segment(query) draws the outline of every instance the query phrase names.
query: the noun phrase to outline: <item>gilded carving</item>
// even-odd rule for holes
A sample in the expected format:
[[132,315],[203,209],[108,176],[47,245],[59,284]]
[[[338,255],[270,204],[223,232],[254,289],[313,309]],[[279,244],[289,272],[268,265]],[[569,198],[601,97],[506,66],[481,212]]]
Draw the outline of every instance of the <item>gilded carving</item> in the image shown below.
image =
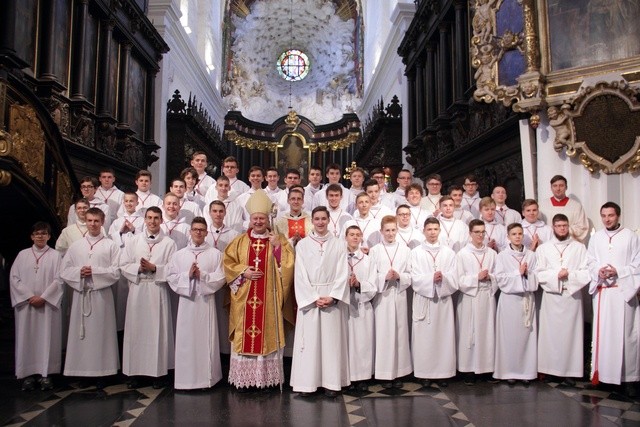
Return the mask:
[[28,174],[39,181],[44,183],[44,166],[45,144],[44,132],[34,109],[30,106],[13,104],[10,108],[10,116],[9,131],[12,143],[9,155],[17,160]]
[[69,179],[68,175],[61,171],[57,171],[56,190],[56,213],[63,223],[66,221],[69,207],[71,205],[73,193],[70,179]]
[[5,170],[0,170],[0,186],[8,186],[11,182],[12,177],[11,173]]
[[0,156],[5,157],[10,155],[12,146],[12,139],[11,134],[1,129],[0,130]]
[[[583,87],[575,98],[559,107],[551,105],[547,110],[550,125],[555,130],[554,149],[559,152],[565,149],[567,156],[577,158],[584,167],[592,173],[601,171],[607,174],[617,174],[634,171],[640,168],[640,103],[638,99],[639,91],[630,87],[624,80],[619,82],[601,82],[592,87]],[[605,113],[611,116],[606,120],[600,119]]]

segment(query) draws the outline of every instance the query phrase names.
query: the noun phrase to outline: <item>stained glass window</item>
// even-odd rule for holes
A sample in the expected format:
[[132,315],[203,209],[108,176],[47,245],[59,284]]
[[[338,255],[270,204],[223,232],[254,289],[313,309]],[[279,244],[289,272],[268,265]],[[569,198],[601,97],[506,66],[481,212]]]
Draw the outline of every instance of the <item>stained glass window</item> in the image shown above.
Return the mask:
[[309,71],[309,60],[306,54],[298,50],[289,50],[282,53],[277,62],[277,69],[282,78],[289,81],[299,81],[306,77]]

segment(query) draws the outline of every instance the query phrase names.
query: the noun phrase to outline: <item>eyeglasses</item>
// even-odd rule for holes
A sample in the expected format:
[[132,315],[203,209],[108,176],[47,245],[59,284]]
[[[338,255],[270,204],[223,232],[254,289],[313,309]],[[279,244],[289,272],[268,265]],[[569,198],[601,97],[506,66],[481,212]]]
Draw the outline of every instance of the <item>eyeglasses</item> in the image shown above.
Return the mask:
[[201,233],[207,232],[207,230],[202,228],[192,228],[191,230],[192,232]]
[[484,231],[471,231],[471,233],[479,235],[483,235],[486,234],[486,231],[482,230]]
[[79,188],[84,189],[89,189],[96,188],[92,185],[81,185],[81,187]]
[[407,213],[397,213],[397,216],[408,216],[412,214],[409,212]]

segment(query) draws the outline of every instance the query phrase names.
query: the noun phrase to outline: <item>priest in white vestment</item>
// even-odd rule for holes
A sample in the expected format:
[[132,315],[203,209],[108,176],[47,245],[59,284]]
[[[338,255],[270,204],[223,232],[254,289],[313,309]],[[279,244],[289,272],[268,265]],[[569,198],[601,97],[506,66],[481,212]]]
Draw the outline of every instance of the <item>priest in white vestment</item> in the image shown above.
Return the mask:
[[369,255],[371,259],[371,263],[376,272],[376,285],[378,294],[373,300],[375,324],[375,378],[383,381],[384,388],[403,388],[400,378],[412,372],[411,354],[409,344],[408,300],[407,291],[411,285],[410,266],[410,249],[403,243],[396,241],[397,227],[395,216],[385,216],[381,222],[381,231],[384,241],[370,249]]
[[[64,257],[61,269],[61,277],[73,290],[70,322],[64,371],[64,375],[84,377],[102,377],[116,374],[119,367],[119,359],[114,301],[111,286],[120,278],[119,259],[119,249],[117,244],[103,235],[104,212],[97,208],[90,208],[86,214],[87,235],[73,243]],[[105,384],[99,379],[96,387],[102,388]]]
[[375,269],[372,268],[370,258],[359,249],[362,239],[362,231],[356,226],[351,226],[346,230],[347,250],[347,259],[349,272],[348,283],[350,290],[350,296],[348,326],[349,333],[348,338],[349,362],[350,380],[354,389],[361,391],[368,391],[367,381],[370,380],[374,372],[374,315],[371,301],[377,293],[375,282]]
[[170,300],[170,291],[167,282],[168,266],[169,260],[176,250],[176,244],[161,231],[162,211],[157,207],[149,207],[145,214],[145,231],[134,238],[127,247],[121,261],[122,273],[129,282],[129,288],[123,346],[123,374],[131,377],[128,384],[132,389],[138,386],[137,376],[154,377],[154,387],[159,388],[163,386],[162,376],[167,375],[169,369],[174,369],[174,333]]
[[324,388],[326,396],[333,397],[344,387],[350,384],[348,353],[348,327],[347,323],[350,300],[346,246],[343,240],[337,238],[328,232],[329,214],[327,208],[319,205],[312,212],[313,231],[298,243],[296,250],[294,283],[297,306],[297,314],[290,384],[294,391],[306,395],[314,392],[320,387]]
[[587,263],[587,252],[585,246],[571,237],[568,219],[564,214],[556,214],[552,220],[554,235],[552,240],[539,246],[536,252],[536,273],[543,292],[539,314],[538,351],[538,372],[560,377],[567,385],[575,386],[575,378],[583,377],[583,317],[582,290],[591,280]]
[[222,264],[222,255],[220,251],[206,243],[207,224],[203,217],[195,217],[191,224],[191,243],[185,248],[175,253],[171,259],[167,280],[173,291],[180,295],[177,319],[175,353],[175,377],[174,388],[181,390],[210,388],[222,379],[218,332],[217,311],[215,295],[226,283]]
[[640,381],[640,312],[637,295],[640,288],[640,237],[631,230],[622,226],[619,221],[621,213],[620,206],[612,202],[607,202],[601,207],[600,214],[604,228],[593,235],[589,242],[588,254],[591,279],[589,293],[593,295],[593,308],[594,312],[591,377],[594,384],[601,382],[612,384],[626,383],[624,391],[633,398],[638,396],[637,384],[627,384]]
[[485,224],[480,220],[472,220],[469,224],[470,242],[457,253],[456,263],[459,291],[456,309],[456,342],[458,358],[457,362],[458,370],[467,374],[465,378],[465,384],[470,385],[476,381],[476,374],[490,373],[494,370],[495,323],[496,303],[495,294],[498,288],[495,275],[495,262],[497,255],[495,251],[484,245],[485,233]]
[[426,388],[431,385],[431,380],[437,380],[439,387],[446,387],[448,378],[455,376],[456,370],[455,327],[452,296],[457,290],[455,252],[438,241],[441,230],[439,221],[433,217],[426,220],[424,227],[424,235],[426,239],[422,244],[411,251],[411,284],[413,289],[412,324],[411,345],[414,374]]
[[62,325],[61,302],[63,294],[63,283],[59,275],[62,256],[47,244],[51,231],[49,224],[44,222],[36,222],[32,228],[31,237],[33,245],[19,253],[11,266],[10,277],[10,289],[11,301],[15,314],[15,374],[18,379],[24,379],[21,390],[27,391],[35,389],[36,375],[40,375],[40,388],[47,391],[53,387],[49,374],[60,374],[62,342],[61,331]]
[[535,253],[526,248],[523,244],[524,233],[523,228],[519,223],[511,223],[507,228],[508,238],[510,243],[508,247],[498,255],[496,265],[496,279],[501,292],[498,302],[496,318],[496,344],[494,378],[508,381],[509,385],[514,385],[517,380],[521,380],[526,387],[537,377],[537,331],[536,310],[534,293],[538,288],[535,270]]

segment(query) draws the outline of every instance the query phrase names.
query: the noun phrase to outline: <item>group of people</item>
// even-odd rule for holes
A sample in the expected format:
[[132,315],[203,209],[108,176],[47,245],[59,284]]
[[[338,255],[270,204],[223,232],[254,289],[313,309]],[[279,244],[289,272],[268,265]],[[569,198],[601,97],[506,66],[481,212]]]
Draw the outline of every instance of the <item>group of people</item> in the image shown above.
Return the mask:
[[551,198],[523,201],[522,214],[506,206],[506,188],[497,185],[490,196],[479,197],[477,179],[471,175],[442,195],[442,178],[432,174],[425,181],[426,194],[407,169],[398,172],[396,191],[388,192],[383,170],[351,170],[349,189],[340,184],[341,166],[332,163],[324,172],[311,166],[307,185],[303,187],[298,169],[287,170],[282,189],[277,168],[251,167],[247,184],[238,179],[238,161],[227,157],[217,181],[206,174],[207,155],[196,151],[190,164],[162,198],[151,193],[151,173],[138,172],[135,193],[117,190],[111,169],[81,180],[82,197],[70,208],[68,224],[58,238],[54,250],[47,245],[51,232],[48,223],[35,223],[31,235],[34,245],[19,253],[11,269],[11,295],[16,315],[16,377],[23,379],[23,390],[53,387],[49,374],[60,373],[62,348],[66,342],[65,375],[99,379],[116,373],[120,367],[117,331],[123,331],[122,370],[133,388],[146,376],[161,388],[170,369],[175,369],[175,389],[209,388],[222,379],[220,352],[230,354],[229,383],[239,391],[280,386],[284,381],[283,356],[292,356],[290,386],[305,397],[320,388],[333,397],[346,385],[364,391],[373,377],[387,388],[402,387],[401,379],[412,373],[426,386],[434,382],[443,387],[460,371],[469,386],[481,378],[527,384],[541,373],[573,386],[583,375],[583,297],[590,294],[593,304],[592,383],[625,384],[630,395],[640,378],[640,314],[637,297],[640,286],[640,239],[636,233],[620,225],[621,207],[610,201],[600,208],[603,229],[592,235],[586,248],[589,224],[582,205],[566,196],[567,180],[560,175],[551,179]]

